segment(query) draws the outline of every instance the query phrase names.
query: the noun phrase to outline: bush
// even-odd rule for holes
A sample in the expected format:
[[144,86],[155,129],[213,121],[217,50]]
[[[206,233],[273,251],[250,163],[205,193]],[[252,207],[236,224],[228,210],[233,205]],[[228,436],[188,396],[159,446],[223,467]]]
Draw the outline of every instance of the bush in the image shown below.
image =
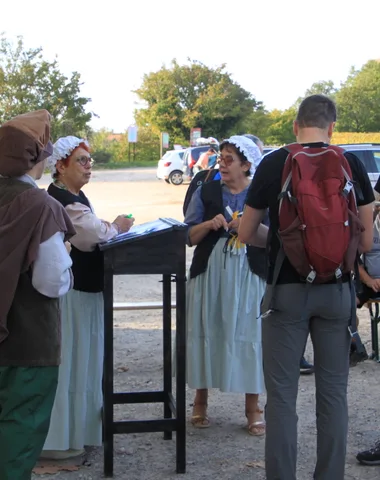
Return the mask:
[[97,164],[108,164],[111,162],[112,158],[112,153],[109,151],[102,149],[95,151],[92,153],[92,157]]

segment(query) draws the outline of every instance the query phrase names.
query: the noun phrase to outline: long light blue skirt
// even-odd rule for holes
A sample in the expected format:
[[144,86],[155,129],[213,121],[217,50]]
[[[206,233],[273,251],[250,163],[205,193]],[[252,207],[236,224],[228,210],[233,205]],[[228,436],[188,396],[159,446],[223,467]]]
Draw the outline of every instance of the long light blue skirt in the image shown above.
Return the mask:
[[57,450],[80,449],[86,446],[100,446],[102,442],[102,421],[101,416],[102,400],[102,387],[104,339],[103,304],[103,293],[89,293],[72,290],[61,299],[62,341],[62,361],[59,370],[58,387],[52,414],[49,432],[45,443],[44,450]]
[[261,394],[264,390],[262,359],[260,303],[264,294],[265,282],[250,271],[245,248],[225,253],[224,248],[227,239],[223,238],[218,241],[209,259],[207,272],[189,280],[187,286],[187,381],[190,388],[218,388],[224,392],[250,393]]

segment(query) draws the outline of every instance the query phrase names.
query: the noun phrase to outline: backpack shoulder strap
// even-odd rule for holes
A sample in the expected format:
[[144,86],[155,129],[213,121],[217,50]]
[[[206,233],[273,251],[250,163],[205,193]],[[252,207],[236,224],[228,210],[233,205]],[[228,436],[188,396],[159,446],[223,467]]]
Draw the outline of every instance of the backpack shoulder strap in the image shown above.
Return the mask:
[[209,181],[204,183],[201,187],[201,198],[204,204],[210,203],[216,200],[221,204],[221,208],[223,208],[222,192],[221,181]]
[[289,154],[294,155],[299,152],[303,150],[304,147],[300,144],[295,142],[296,143],[289,144],[282,147],[285,151],[286,150]]
[[196,189],[200,186],[204,184],[209,173],[205,170],[202,170],[196,174],[192,179],[189,186],[188,187],[183,204],[183,213],[185,217],[186,215],[187,209],[193,195]]
[[345,151],[344,149],[336,145],[329,145],[328,148],[342,155],[344,155]]
[[216,170],[214,169],[209,169],[209,170],[204,180],[204,184],[205,183],[212,180],[214,177],[216,173]]
[[283,147],[288,153],[283,167],[281,185],[281,191],[278,196],[278,200],[280,201],[279,207],[279,211],[281,210],[281,206],[283,198],[287,195],[291,188],[292,172],[292,159],[295,154],[299,152],[303,149],[302,145],[296,143],[293,144],[287,145]]

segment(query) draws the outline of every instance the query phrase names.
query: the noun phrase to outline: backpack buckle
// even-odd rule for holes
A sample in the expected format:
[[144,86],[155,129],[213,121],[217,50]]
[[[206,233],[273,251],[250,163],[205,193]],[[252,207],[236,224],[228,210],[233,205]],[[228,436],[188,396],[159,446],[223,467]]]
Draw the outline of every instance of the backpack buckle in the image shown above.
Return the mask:
[[316,273],[315,270],[312,270],[308,275],[306,279],[307,282],[311,284],[312,283],[313,283],[316,277]]
[[348,196],[351,191],[353,187],[353,183],[351,181],[347,181],[344,188],[342,192],[344,196]]
[[291,192],[290,191],[289,189],[287,192],[287,194],[288,198],[291,203],[296,204],[297,202],[297,201],[296,197],[292,196]]
[[348,326],[348,330],[351,337],[352,338],[356,338],[354,337],[358,335],[358,334],[357,330],[356,332],[353,332],[351,326]]

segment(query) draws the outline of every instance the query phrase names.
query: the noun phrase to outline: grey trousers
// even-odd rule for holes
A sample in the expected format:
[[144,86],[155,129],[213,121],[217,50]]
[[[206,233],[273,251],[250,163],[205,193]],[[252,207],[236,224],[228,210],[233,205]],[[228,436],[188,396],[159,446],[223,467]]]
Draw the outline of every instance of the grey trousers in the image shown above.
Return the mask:
[[262,332],[264,372],[267,395],[267,403],[265,412],[267,428],[266,435],[265,455],[267,480],[296,480],[297,446],[297,421],[296,404],[298,391],[299,373],[299,364],[309,332],[313,342],[316,390],[317,458],[314,476],[315,480],[344,480],[348,421],[347,392],[350,338],[348,328],[351,311],[350,285],[312,285],[308,290],[304,284],[276,285],[275,292],[275,302],[273,310],[268,310],[272,287],[268,285],[262,306]]

